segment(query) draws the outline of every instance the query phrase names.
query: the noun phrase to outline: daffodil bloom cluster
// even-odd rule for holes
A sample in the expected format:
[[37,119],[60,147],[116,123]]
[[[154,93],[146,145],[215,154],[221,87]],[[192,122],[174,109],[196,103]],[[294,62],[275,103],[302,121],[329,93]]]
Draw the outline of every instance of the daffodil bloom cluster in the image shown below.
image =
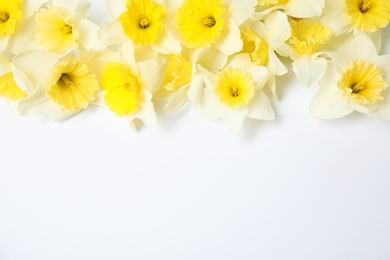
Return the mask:
[[258,120],[272,120],[276,117],[273,106],[278,99],[281,89],[277,78],[290,72],[289,67],[303,86],[319,88],[308,109],[312,116],[321,119],[330,119],[345,116],[355,111],[380,119],[390,120],[390,55],[380,52],[383,45],[382,33],[390,21],[390,5],[384,0],[137,0],[125,0],[105,1],[109,19],[98,24],[90,20],[91,3],[86,0],[0,0],[0,96],[4,98],[12,111],[21,116],[47,115],[54,121],[66,118],[94,106],[102,106],[112,111],[114,116],[128,118],[131,129],[136,130],[143,125],[156,126],[159,113],[172,113],[189,104],[205,119],[221,119],[231,136],[236,136],[241,130],[246,118]]

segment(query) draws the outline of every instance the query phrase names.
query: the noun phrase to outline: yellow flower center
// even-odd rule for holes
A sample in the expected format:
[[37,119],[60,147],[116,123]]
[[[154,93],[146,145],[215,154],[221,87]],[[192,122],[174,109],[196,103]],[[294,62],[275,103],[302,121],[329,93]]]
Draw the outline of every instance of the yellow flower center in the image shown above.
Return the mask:
[[253,64],[258,65],[263,65],[268,61],[269,57],[268,52],[269,46],[267,42],[263,39],[259,38],[250,28],[246,27],[241,30],[241,37],[243,40],[243,48],[242,52],[249,53]]
[[141,81],[131,70],[124,65],[119,63],[111,62],[106,65],[102,74],[102,88],[106,90],[105,100],[110,109],[114,112],[119,116],[133,114],[138,111],[138,110],[143,98]]
[[27,92],[19,88],[18,86],[14,80],[13,74],[14,73],[10,72],[0,76],[0,96],[12,100],[21,100],[27,97]]
[[167,69],[164,80],[162,85],[165,90],[170,91],[174,91],[178,89],[182,86],[187,84],[191,82],[192,72],[192,64],[188,61],[183,58],[180,54],[174,55],[173,54],[168,56]]
[[184,0],[184,1],[178,12],[177,19],[178,28],[184,41],[191,47],[201,48],[213,43],[220,35],[225,22],[224,14],[225,16],[225,3],[221,0],[210,0],[206,1],[200,0]]
[[160,5],[155,2],[151,0],[128,0],[126,4],[127,10],[120,15],[119,19],[122,25],[123,30],[126,35],[136,44],[142,44],[142,45],[155,43],[157,41],[159,32],[164,29],[164,21],[166,13],[166,8],[162,5]]
[[324,25],[317,21],[311,20],[304,19],[300,20],[292,20],[290,23],[292,31],[292,35],[290,39],[290,43],[297,53],[301,55],[309,55],[314,53],[318,51],[319,47],[326,44],[330,40],[332,32],[330,28]]
[[22,0],[16,0],[12,1],[4,0],[0,0],[0,38],[4,37],[5,36],[13,34],[17,29],[18,22],[22,20],[22,12],[21,10]]
[[38,44],[39,44],[46,50],[58,53],[63,53],[67,51],[73,47],[77,47],[76,40],[78,37],[78,32],[76,27],[69,20],[69,15],[66,10],[62,10],[54,7],[48,4],[48,8],[43,8],[39,10],[36,14],[35,18],[37,23],[36,30],[35,38]]
[[222,103],[233,109],[239,107],[243,106],[248,104],[250,100],[254,97],[254,90],[255,88],[252,81],[252,75],[246,71],[236,68],[228,67],[220,71],[217,75],[217,85],[215,88],[215,93],[219,98],[221,103]]
[[375,103],[383,100],[382,92],[387,88],[389,84],[385,81],[383,77],[383,73],[380,68],[373,64],[360,60],[355,60],[343,71],[341,75],[341,79],[338,83],[338,87],[342,90],[349,103],[354,104],[358,104],[363,105]]
[[95,75],[87,66],[87,65],[78,61],[72,61],[74,62],[63,63],[56,66],[53,71],[53,77],[49,82],[50,86],[47,93],[50,99],[52,99],[54,103],[61,106],[63,110],[69,110],[67,111],[77,112],[88,107],[89,103],[95,99],[96,91],[100,89]]
[[390,21],[390,6],[388,0],[345,0],[345,9],[351,23],[356,27],[360,29],[371,33],[375,32],[379,28],[385,28]]

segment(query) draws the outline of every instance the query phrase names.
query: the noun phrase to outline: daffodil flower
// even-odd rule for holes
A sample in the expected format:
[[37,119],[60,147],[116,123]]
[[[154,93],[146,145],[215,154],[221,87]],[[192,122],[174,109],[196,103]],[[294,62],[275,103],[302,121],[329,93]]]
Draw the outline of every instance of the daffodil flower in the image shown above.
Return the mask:
[[49,0],[15,0],[11,1],[7,0],[0,0],[0,52],[7,50],[13,52],[13,49],[17,47],[13,45],[19,45],[20,41],[26,38],[26,34],[29,34],[31,19],[33,15],[42,5]]
[[62,54],[73,48],[83,50],[93,51],[105,48],[105,44],[97,38],[97,34],[99,27],[88,19],[90,4],[88,1],[84,0],[72,1],[74,0],[52,0],[48,3],[46,8],[42,8],[38,10],[35,16],[36,24],[34,37],[37,44],[44,50]]
[[40,115],[47,113],[53,121],[60,120],[77,113],[87,108],[94,99],[99,88],[98,79],[94,70],[96,62],[92,59],[95,54],[82,53],[76,50],[72,50],[64,55],[59,55],[54,53],[43,51],[32,51],[21,54],[13,58],[14,73],[14,77],[16,84],[26,91],[28,96],[16,104],[15,111],[21,115],[26,116]]
[[325,76],[320,82],[320,89],[312,101],[310,108],[311,113],[313,117],[321,119],[332,119],[345,116],[355,111],[366,114],[379,119],[390,120],[390,89],[388,88],[390,83],[390,55],[378,55],[375,47],[370,38],[362,34],[360,34],[352,37],[341,46],[336,59],[328,67]]
[[355,34],[365,33],[373,40],[378,51],[380,50],[381,40],[381,30],[379,29],[386,27],[390,21],[390,6],[387,0],[327,0],[326,7],[324,13],[323,22],[329,26],[336,35],[346,34],[352,31]]
[[180,54],[170,54],[167,58],[167,68],[161,88],[158,91],[155,96],[156,99],[167,103],[165,110],[167,112],[174,112],[183,106],[188,100],[188,91],[195,89],[200,89],[203,85],[203,77],[201,72],[197,67],[197,65],[202,56],[203,52],[196,49],[189,49],[184,46]]
[[185,46],[189,48],[202,48],[213,45],[227,56],[241,51],[243,44],[240,35],[239,26],[245,22],[253,11],[256,5],[256,0],[231,0],[227,1],[219,0],[210,0],[206,1],[196,0],[184,0],[178,10],[176,18],[170,25],[170,29],[181,42]]
[[317,85],[323,76],[327,66],[327,58],[332,55],[332,50],[328,49],[327,45],[330,41],[332,37],[332,32],[330,28],[322,23],[318,18],[309,18],[308,19],[292,20],[290,23],[292,30],[292,34],[290,40],[290,44],[292,48],[291,57],[293,61],[293,71],[302,85],[309,86]]
[[276,87],[274,79],[276,75],[278,76],[286,74],[288,71],[287,67],[282,63],[276,54],[286,57],[290,56],[291,49],[285,42],[290,38],[291,34],[290,24],[289,24],[287,15],[282,12],[278,11],[269,15],[264,21],[255,21],[249,20],[245,23],[243,25],[241,29],[241,37],[244,43],[242,52],[249,54],[252,62],[255,65],[265,66],[269,71],[271,80],[269,80],[269,87],[274,95],[276,97]]
[[102,26],[99,32],[99,37],[110,44],[119,44],[125,39],[131,39],[137,50],[145,47],[150,48],[158,53],[168,54],[181,52],[181,44],[164,28],[169,17],[173,15],[173,11],[169,1],[139,0],[106,0],[106,6],[112,18],[109,22]]
[[283,12],[292,17],[299,18],[308,18],[313,17],[320,16],[325,5],[325,0],[258,0],[258,5],[255,12],[251,15],[252,19],[256,20],[263,19],[272,12],[279,10],[283,10]]
[[248,55],[244,54],[237,54],[231,57],[224,68],[219,71],[210,71],[201,67],[204,74],[205,88],[202,94],[200,101],[196,107],[199,113],[206,118],[211,119],[215,119],[222,118],[226,128],[228,129],[232,137],[236,136],[240,131],[246,117],[259,120],[273,120],[275,115],[270,102],[267,96],[262,90],[268,78],[268,70],[262,66],[254,66],[251,61]]
[[146,60],[137,63],[134,54],[134,46],[130,40],[124,40],[119,47],[119,52],[115,59],[107,62],[102,73],[102,78],[101,82],[104,92],[104,96],[105,104],[118,116],[123,116],[129,119],[131,128],[136,131],[141,121],[146,125],[151,126],[156,126],[157,119],[152,100],[153,96],[162,84],[165,68],[165,59],[161,58],[154,58]]
[[0,54],[0,97],[5,98],[8,106],[13,110],[14,105],[19,101],[25,99],[27,96],[27,91],[23,89],[18,86],[14,79],[13,67],[12,66],[11,59],[4,54]]

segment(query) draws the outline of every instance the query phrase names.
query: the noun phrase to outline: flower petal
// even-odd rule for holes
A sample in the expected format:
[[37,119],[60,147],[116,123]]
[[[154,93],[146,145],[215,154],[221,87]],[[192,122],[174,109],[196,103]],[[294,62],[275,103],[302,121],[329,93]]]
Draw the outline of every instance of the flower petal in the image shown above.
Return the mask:
[[223,121],[225,126],[229,131],[231,137],[235,137],[241,131],[243,123],[245,119],[248,114],[248,106],[243,106],[235,109],[225,108],[223,112]]
[[120,44],[119,49],[119,59],[120,63],[125,65],[129,68],[130,68],[133,73],[138,74],[138,68],[135,59],[134,45],[133,44],[129,39],[126,39]]
[[254,98],[251,101],[249,105],[248,117],[253,119],[264,120],[274,120],[275,118],[275,114],[271,104],[268,97],[267,96],[264,92],[260,90],[261,91],[256,91]]
[[166,60],[162,58],[154,58],[156,59],[151,59],[141,62],[138,63],[139,75],[144,82],[146,90],[147,88],[151,93],[155,93],[160,87],[164,78],[165,72],[166,67],[165,69]]
[[214,87],[210,87],[208,86],[203,90],[201,99],[199,103],[197,104],[196,108],[198,113],[203,117],[210,120],[221,118],[223,114],[223,107],[220,102],[218,98],[214,93]]
[[163,54],[167,54],[176,53],[174,54],[180,53],[181,49],[181,45],[180,44],[170,33],[166,31],[158,40],[155,45],[152,45],[152,48]]
[[340,48],[338,52],[340,59],[347,60],[345,61],[350,62],[357,59],[364,60],[369,60],[377,56],[378,55],[377,50],[374,44],[369,37],[363,34],[359,34],[352,37],[345,42]]
[[188,100],[187,95],[187,93],[189,86],[186,86],[179,89],[168,103],[165,109],[166,112],[171,113],[176,111],[182,107]]
[[145,100],[144,101],[141,106],[139,111],[133,115],[128,116],[130,120],[134,120],[136,118],[140,119],[146,125],[154,127],[157,125],[157,118],[152,101],[152,95],[148,90],[144,89],[143,92]]
[[127,38],[123,31],[122,25],[118,19],[113,20],[106,23],[101,27],[100,28],[98,32],[98,38],[101,40],[110,44],[114,44],[118,43]]
[[274,39],[283,42],[289,39],[291,35],[291,29],[290,24],[289,24],[287,15],[282,12],[278,11],[269,15],[265,21],[264,22],[267,29],[267,39]]
[[305,55],[306,56],[301,56],[298,60],[293,62],[293,70],[299,81],[305,86],[309,87],[317,84],[322,78],[326,70],[327,66],[327,62],[324,58],[320,57],[311,56]]
[[27,18],[33,15],[44,3],[48,2],[48,0],[29,0],[27,1],[23,1],[24,5],[24,12],[23,12],[26,18]]
[[229,55],[233,54],[242,50],[243,42],[241,38],[241,34],[238,26],[236,22],[230,19],[228,19],[222,31],[220,36],[216,39],[215,43],[216,47],[224,53],[224,54]]
[[290,16],[298,18],[307,18],[311,17],[320,16],[325,5],[325,0],[315,0],[317,1],[309,0],[298,0],[294,1],[287,1],[286,5],[285,6],[285,13],[289,15]]
[[227,55],[223,53],[214,46],[210,46],[208,50],[204,52],[198,62],[202,67],[206,68],[206,69],[215,73],[222,69],[225,65],[228,59]]
[[262,88],[265,84],[267,81],[269,77],[269,73],[267,69],[265,67],[261,66],[253,66],[248,69],[248,70],[253,76],[253,83],[256,89],[258,88]]
[[79,21],[84,18],[86,18],[89,16],[90,4],[88,1],[84,0],[52,0],[52,4],[55,6],[59,6],[62,9],[67,9],[72,16],[72,20],[75,21]]
[[197,70],[192,76],[191,82],[187,94],[188,99],[193,102],[194,106],[197,106],[200,101],[202,92],[204,85],[203,75],[201,71],[199,70]]
[[238,25],[240,25],[248,19],[249,19],[251,13],[253,13],[257,4],[257,0],[248,0],[244,1],[240,0],[227,0],[223,1],[225,2],[227,8],[226,12],[228,17],[232,19],[237,22]]
[[122,12],[126,11],[126,0],[114,0],[116,1],[111,0],[107,0],[105,1],[107,9],[110,14],[112,18],[118,18],[121,14]]
[[79,22],[78,26],[79,32],[79,36],[78,40],[80,44],[85,50],[92,51],[96,50],[100,50],[105,49],[107,44],[99,39],[97,37],[99,29],[99,26],[92,22],[86,19],[83,19]]
[[287,67],[283,64],[272,49],[269,49],[268,52],[268,56],[269,58],[267,66],[271,74],[278,75],[278,76],[286,74],[288,71]]

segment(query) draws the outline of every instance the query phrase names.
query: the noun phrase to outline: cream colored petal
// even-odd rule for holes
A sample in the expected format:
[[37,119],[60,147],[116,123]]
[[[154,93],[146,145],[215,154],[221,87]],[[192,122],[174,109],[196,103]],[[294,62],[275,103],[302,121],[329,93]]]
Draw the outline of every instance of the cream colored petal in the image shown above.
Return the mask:
[[23,1],[24,5],[24,10],[25,18],[27,18],[33,15],[43,4],[48,2],[48,0],[30,0],[26,1]]
[[79,32],[79,36],[78,41],[83,48],[88,51],[102,50],[106,48],[108,44],[98,39],[98,36],[99,26],[92,22],[86,19],[83,19],[79,22],[78,26]]
[[7,47],[10,36],[8,35],[5,36],[1,38],[0,39],[0,51],[1,53],[4,52],[4,51]]
[[328,86],[320,88],[320,89],[313,99],[310,105],[310,112],[313,117],[319,119],[334,119],[342,117],[347,115],[353,112],[353,109],[347,104],[346,100],[342,97],[342,92],[337,89],[337,86]]
[[276,75],[283,75],[287,73],[288,71],[287,67],[283,64],[272,49],[269,49],[268,52],[268,56],[269,58],[267,66],[271,74]]
[[[14,78],[17,84],[23,89],[22,85],[24,85],[30,95],[40,91],[45,87],[45,84],[51,74],[51,67],[52,63],[58,59],[58,55],[53,53],[42,51],[32,51],[15,56],[13,60],[13,66]],[[27,78],[31,84],[25,83]]]
[[390,54],[385,54],[387,55],[381,55],[373,58],[372,61],[374,64],[380,68],[384,75],[383,76],[387,83],[388,82],[390,85]]
[[352,37],[345,42],[340,48],[338,52],[339,58],[348,62],[350,62],[356,59],[365,60],[369,60],[377,56],[378,56],[376,48],[374,44],[368,36],[361,34]]
[[118,19],[114,19],[114,20],[108,22],[103,25],[98,31],[98,38],[101,40],[110,44],[117,44],[127,38],[123,31],[122,25]]
[[197,70],[192,76],[191,82],[187,94],[188,99],[193,102],[194,106],[197,106],[199,103],[201,99],[201,95],[203,90],[204,85],[203,74],[200,70]]
[[275,114],[271,104],[268,97],[267,96],[264,92],[260,90],[255,92],[255,96],[254,97],[251,101],[249,105],[248,117],[253,119],[264,120],[274,120],[275,118]]
[[292,1],[290,0],[285,5],[285,13],[293,17],[300,18],[307,18],[311,17],[320,16],[325,5],[325,0],[296,0]]
[[274,39],[283,42],[289,39],[291,35],[291,29],[290,24],[289,24],[287,15],[282,12],[278,11],[269,15],[265,21],[264,22],[267,29],[267,36],[266,34],[267,39]]
[[240,25],[248,19],[250,18],[250,16],[254,11],[257,4],[257,0],[244,0],[246,1],[238,0],[225,0],[227,17],[234,20],[239,25]]
[[179,89],[168,103],[166,107],[165,106],[165,111],[168,113],[172,113],[176,111],[182,107],[188,100],[187,96],[187,92],[189,88],[189,86],[188,85]]
[[135,54],[133,42],[128,39],[126,39],[120,44],[119,49],[119,59],[120,63],[126,65],[129,69],[130,67],[131,71],[137,75],[138,75],[138,67],[135,60]]
[[346,15],[344,11],[336,9],[336,10],[325,15],[323,17],[320,22],[330,27],[335,35],[340,35],[344,33],[346,33],[352,30],[351,24],[350,24],[348,16]]
[[238,53],[240,54],[235,54],[229,57],[229,59],[226,65],[227,66],[238,68],[245,70],[249,69],[252,65],[252,62],[249,53]]
[[154,46],[153,44],[152,47],[154,49],[162,54],[167,54],[176,53],[174,54],[180,53],[181,49],[181,45],[180,44],[169,32],[165,32],[159,39]]
[[31,51],[37,50],[41,50],[41,47],[36,43],[34,39],[36,22],[35,23],[35,18],[36,17],[32,16],[20,23],[17,31],[13,34],[11,36],[8,43],[7,50],[12,53],[16,55],[26,52]]
[[91,4],[88,1],[84,0],[51,0],[52,5],[60,7],[62,9],[67,9],[71,15],[72,18],[71,18],[73,22],[75,22],[79,21],[84,18],[88,18]]
[[204,52],[198,62],[202,67],[206,69],[215,73],[222,69],[225,65],[228,59],[228,56],[219,50],[214,46],[210,46],[210,48]]
[[326,70],[327,66],[327,62],[324,58],[320,57],[311,56],[305,55],[306,56],[301,56],[299,60],[293,62],[293,70],[300,83],[308,87],[312,86],[317,85],[322,78]]
[[15,107],[15,111],[18,115],[25,116],[37,116],[45,114],[54,105],[48,98],[45,91],[41,90],[43,91],[38,92],[31,96],[19,102],[15,102],[18,104]]
[[197,112],[203,117],[210,120],[214,120],[222,117],[223,113],[223,107],[214,92],[214,88],[208,86],[203,90],[201,99],[199,103],[196,107]]
[[148,90],[144,89],[143,92],[145,100],[143,102],[141,106],[139,111],[135,114],[130,116],[128,116],[131,121],[137,118],[141,120],[145,125],[155,127],[157,124],[157,118],[152,101],[152,95]]
[[118,18],[125,10],[126,12],[126,1],[128,0],[105,0],[106,5],[107,9],[110,14],[112,18]]
[[0,76],[4,75],[4,74],[12,71],[11,60],[6,56],[2,54],[0,54]]
[[253,83],[256,89],[261,89],[266,83],[269,77],[269,73],[267,69],[265,67],[261,66],[253,66],[248,69],[248,72],[252,74],[253,76]]
[[248,114],[248,110],[249,110],[247,106],[243,106],[235,109],[225,108],[223,112],[223,121],[225,126],[228,130],[231,136],[232,137],[233,137],[237,136],[240,131],[241,131],[243,123]]
[[243,42],[241,38],[241,34],[238,26],[236,22],[231,19],[228,19],[225,24],[220,36],[216,39],[215,44],[218,49],[222,52],[227,55],[230,55],[238,52],[242,50]]
[[143,81],[145,88],[151,92],[151,93],[155,93],[161,86],[162,82],[164,78],[166,67],[165,68],[166,62],[166,60],[162,58],[154,58],[156,59],[151,59],[141,62],[138,63],[139,74],[141,78]]

